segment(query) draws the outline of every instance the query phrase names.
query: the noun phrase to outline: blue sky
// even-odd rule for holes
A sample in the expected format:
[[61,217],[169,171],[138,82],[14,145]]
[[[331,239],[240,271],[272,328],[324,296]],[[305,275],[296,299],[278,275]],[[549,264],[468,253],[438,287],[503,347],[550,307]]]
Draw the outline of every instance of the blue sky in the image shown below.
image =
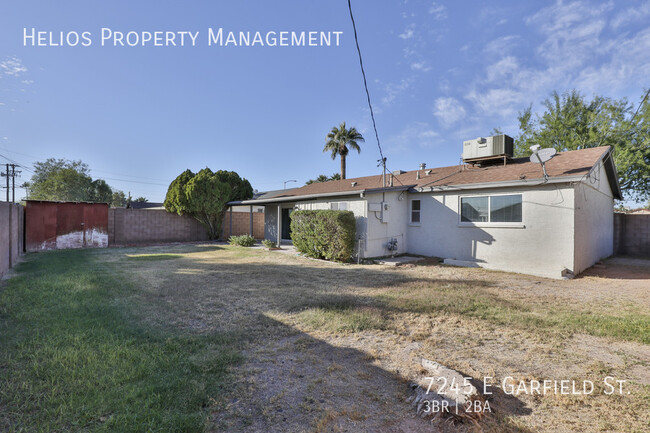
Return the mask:
[[[318,175],[338,172],[340,163],[321,151],[328,131],[342,120],[356,127],[367,137],[361,153],[348,157],[348,177],[376,174],[379,156],[364,92],[346,0],[152,2],[148,1],[6,1],[0,8],[0,154],[26,166],[21,181],[29,178],[30,163],[52,157],[83,160],[91,167],[93,178],[104,178],[112,187],[162,202],[169,182],[187,167],[195,171],[204,167],[237,171],[260,190],[281,189],[285,180],[296,179],[299,185]],[[532,103],[534,108],[555,89],[560,92],[575,88],[589,97],[596,94],[638,102],[644,89],[650,86],[650,1],[605,2],[601,1],[469,1],[457,2],[352,0],[381,142],[391,170],[416,168],[421,161],[431,167],[457,164],[463,140],[488,135],[495,126],[513,136],[517,134],[517,113]],[[208,28],[252,32],[343,31],[339,47],[207,46]],[[198,31],[197,46],[101,47],[101,28],[117,31]],[[49,32],[91,32],[93,44],[89,47],[23,46],[23,28]]]

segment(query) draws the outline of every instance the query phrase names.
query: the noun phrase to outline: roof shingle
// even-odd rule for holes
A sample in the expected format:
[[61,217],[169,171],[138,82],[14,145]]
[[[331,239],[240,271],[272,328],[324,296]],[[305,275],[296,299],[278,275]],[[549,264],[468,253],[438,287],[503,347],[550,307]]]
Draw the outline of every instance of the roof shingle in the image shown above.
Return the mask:
[[[475,167],[468,165],[460,165],[420,170],[414,170],[394,175],[393,188],[405,188],[439,187],[513,181],[528,181],[538,179],[543,179],[543,172],[539,163],[531,163],[528,157],[509,160],[506,165],[496,163],[482,167]],[[610,150],[610,146],[603,146],[559,153],[545,164],[549,178],[585,176],[594,166]],[[290,198],[326,194],[339,194],[348,191],[352,193],[367,190],[382,188],[382,175],[375,175],[341,180],[316,183],[293,189],[273,196],[274,199]],[[418,171],[421,179],[416,179]]]

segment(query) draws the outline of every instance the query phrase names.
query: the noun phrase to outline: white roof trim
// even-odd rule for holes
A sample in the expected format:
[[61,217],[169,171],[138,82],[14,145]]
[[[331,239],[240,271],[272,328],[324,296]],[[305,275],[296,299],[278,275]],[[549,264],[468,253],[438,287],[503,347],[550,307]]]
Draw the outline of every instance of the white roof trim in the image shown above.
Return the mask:
[[540,186],[546,184],[568,183],[580,181],[585,176],[562,176],[549,178],[546,182],[541,178],[537,179],[525,179],[509,181],[490,182],[486,182],[470,184],[445,185],[437,186],[414,188],[417,192],[443,191],[450,190],[484,189],[503,187],[525,187]]

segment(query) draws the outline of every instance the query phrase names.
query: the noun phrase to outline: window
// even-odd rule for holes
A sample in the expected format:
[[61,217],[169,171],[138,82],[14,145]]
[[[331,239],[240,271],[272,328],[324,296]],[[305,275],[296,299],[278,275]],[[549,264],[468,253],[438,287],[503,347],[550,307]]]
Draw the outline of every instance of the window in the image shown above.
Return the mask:
[[502,196],[494,196],[490,197],[490,222],[522,222],[522,195],[504,195]]
[[344,201],[342,202],[331,202],[330,205],[330,209],[333,210],[347,210],[348,208],[348,203]]
[[515,194],[513,195],[503,195],[472,197],[461,197],[461,222],[480,222],[505,223],[522,222],[522,194]]
[[488,222],[488,197],[468,197],[464,198],[461,198],[461,222]]
[[420,223],[421,204],[421,200],[412,200],[411,203],[411,223]]

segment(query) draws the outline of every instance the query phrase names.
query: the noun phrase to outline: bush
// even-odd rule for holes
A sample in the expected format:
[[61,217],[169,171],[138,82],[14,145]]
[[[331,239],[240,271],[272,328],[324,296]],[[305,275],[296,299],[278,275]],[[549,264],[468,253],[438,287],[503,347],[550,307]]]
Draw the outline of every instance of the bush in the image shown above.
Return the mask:
[[262,243],[265,247],[270,249],[274,248],[278,247],[277,246],[276,242],[273,241],[268,239],[264,239],[262,242]]
[[351,211],[319,210],[299,210],[291,213],[291,230],[293,243],[297,250],[310,257],[337,261],[349,261],[353,256],[356,228],[356,223],[354,215]]
[[229,239],[229,244],[232,245],[240,246],[245,247],[250,247],[254,245],[255,244],[255,240],[253,236],[249,235],[241,235],[239,236],[231,236]]

